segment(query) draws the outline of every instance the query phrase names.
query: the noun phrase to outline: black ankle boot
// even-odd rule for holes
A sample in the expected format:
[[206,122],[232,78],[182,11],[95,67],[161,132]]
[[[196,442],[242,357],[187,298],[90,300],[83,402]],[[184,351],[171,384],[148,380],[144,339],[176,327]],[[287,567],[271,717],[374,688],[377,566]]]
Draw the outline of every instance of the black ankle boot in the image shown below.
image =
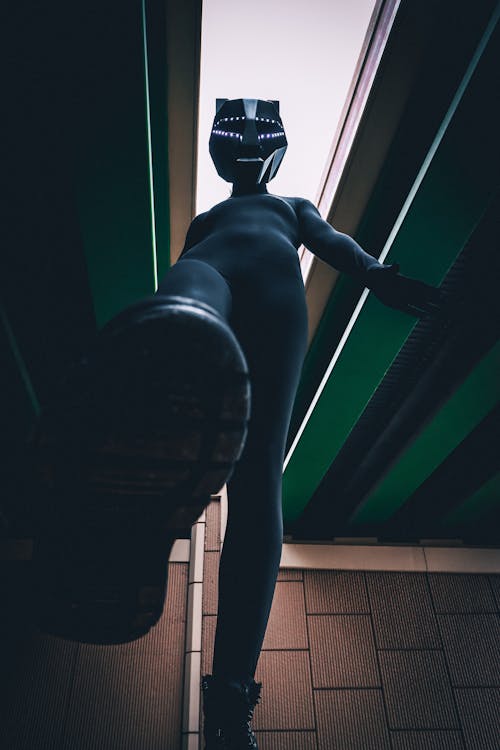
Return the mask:
[[261,684],[252,680],[249,685],[239,682],[234,682],[207,675],[202,677],[205,750],[259,750],[255,735],[250,725],[255,707],[260,701]]

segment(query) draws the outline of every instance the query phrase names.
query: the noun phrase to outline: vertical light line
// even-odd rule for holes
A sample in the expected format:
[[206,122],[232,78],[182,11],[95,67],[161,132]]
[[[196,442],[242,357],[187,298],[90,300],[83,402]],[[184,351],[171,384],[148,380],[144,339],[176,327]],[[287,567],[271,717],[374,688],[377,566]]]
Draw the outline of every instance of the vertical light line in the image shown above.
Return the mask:
[[40,405],[33,386],[26,366],[6,314],[2,306],[0,306],[0,315],[13,355],[21,376],[21,378],[28,394],[31,404],[37,416],[40,412]]
[[144,61],[145,85],[146,113],[148,151],[150,194],[152,243],[153,257],[154,288],[156,292],[158,285],[158,270],[156,244],[155,209],[152,148],[151,127],[150,106],[149,83],[148,56],[146,20],[146,11],[145,4],[146,0],[142,0],[143,47]]
[[[380,255],[378,261],[382,263],[387,256],[428,170],[471,79],[498,22],[500,15],[500,3],[498,3],[468,67],[457,89],[454,97],[420,169]],[[309,420],[326,385],[333,369],[351,332],[365,302],[368,296],[368,290],[365,289],[358,303],[309,407],[285,459],[283,470],[284,473],[300,440]]]

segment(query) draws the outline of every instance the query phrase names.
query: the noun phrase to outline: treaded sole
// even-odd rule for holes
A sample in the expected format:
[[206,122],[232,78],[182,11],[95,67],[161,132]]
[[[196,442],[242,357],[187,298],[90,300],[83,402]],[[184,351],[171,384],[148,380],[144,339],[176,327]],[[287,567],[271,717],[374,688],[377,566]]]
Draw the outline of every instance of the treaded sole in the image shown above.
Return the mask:
[[129,308],[102,330],[94,355],[74,369],[61,390],[59,401],[40,418],[36,441],[37,462],[42,485],[44,512],[35,549],[39,588],[35,617],[43,631],[80,641],[99,643],[119,643],[142,636],[158,621],[163,609],[169,551],[180,529],[189,528],[197,519],[213,494],[228,480],[244,446],[250,407],[250,390],[245,358],[232,332],[223,320],[210,309],[179,298],[152,299]]

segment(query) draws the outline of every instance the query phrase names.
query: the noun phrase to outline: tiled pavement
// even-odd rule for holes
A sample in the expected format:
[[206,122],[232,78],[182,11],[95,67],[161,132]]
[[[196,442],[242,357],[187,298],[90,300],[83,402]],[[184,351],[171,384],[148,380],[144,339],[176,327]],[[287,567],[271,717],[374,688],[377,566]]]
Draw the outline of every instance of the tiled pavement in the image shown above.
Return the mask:
[[[255,713],[254,724],[262,750],[500,750],[500,576],[455,574],[308,570],[280,570],[271,615],[256,676],[263,684],[263,698]],[[219,557],[219,505],[213,502],[207,512],[203,606],[202,673],[210,672],[217,607],[217,572]]]
[[96,646],[74,643],[39,633],[30,623],[29,578],[29,564],[1,564],[0,573],[0,750],[132,750],[179,750],[181,722],[188,563],[169,563],[169,590],[164,613],[158,624],[144,637],[132,643],[113,646]]
[[[281,569],[271,614],[256,677],[263,682],[263,700],[254,714],[260,750],[500,750],[500,575],[481,575]],[[134,644],[112,647],[80,646],[38,634],[28,625],[29,606],[22,564],[0,568],[1,615],[0,620],[0,749],[9,750],[179,750],[181,743],[181,708],[188,571],[188,563],[171,563],[169,594],[163,619],[149,635]],[[217,571],[219,559],[220,504],[214,501],[207,510],[203,588],[202,673],[210,672],[217,607]]]

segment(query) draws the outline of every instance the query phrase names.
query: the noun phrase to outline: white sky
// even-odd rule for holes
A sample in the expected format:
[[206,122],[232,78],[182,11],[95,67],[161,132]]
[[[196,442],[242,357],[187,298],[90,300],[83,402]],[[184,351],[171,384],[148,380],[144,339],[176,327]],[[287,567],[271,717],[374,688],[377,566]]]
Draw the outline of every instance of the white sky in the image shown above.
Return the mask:
[[228,197],[232,187],[217,175],[208,151],[208,143],[217,98],[255,98],[279,100],[289,147],[277,175],[269,184],[268,190],[276,194],[305,197],[315,202],[321,177],[374,5],[374,0],[220,0],[203,0],[197,194],[197,214]]

